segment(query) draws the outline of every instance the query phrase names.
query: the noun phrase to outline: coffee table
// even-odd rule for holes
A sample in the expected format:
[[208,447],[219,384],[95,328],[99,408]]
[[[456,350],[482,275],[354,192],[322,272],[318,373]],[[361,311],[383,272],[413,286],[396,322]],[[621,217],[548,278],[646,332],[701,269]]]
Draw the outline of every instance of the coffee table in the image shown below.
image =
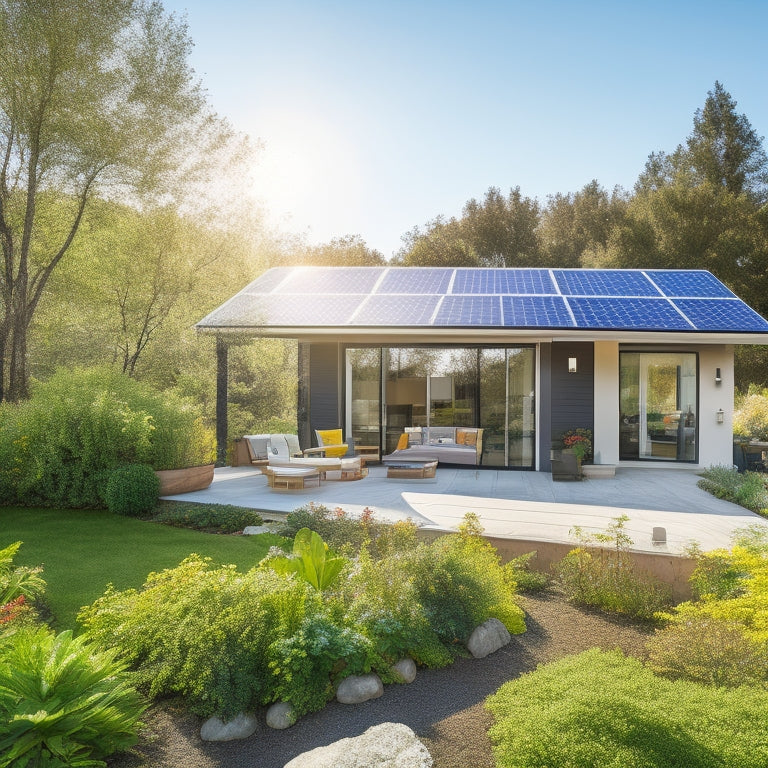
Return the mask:
[[430,461],[405,461],[399,462],[393,461],[387,462],[387,478],[399,478],[403,479],[414,478],[435,478],[438,461],[433,459]]
[[267,476],[268,487],[273,488],[296,489],[302,489],[306,487],[307,481],[315,481],[318,486],[320,485],[320,472],[317,468],[311,467],[288,467],[271,466],[262,468],[262,472]]

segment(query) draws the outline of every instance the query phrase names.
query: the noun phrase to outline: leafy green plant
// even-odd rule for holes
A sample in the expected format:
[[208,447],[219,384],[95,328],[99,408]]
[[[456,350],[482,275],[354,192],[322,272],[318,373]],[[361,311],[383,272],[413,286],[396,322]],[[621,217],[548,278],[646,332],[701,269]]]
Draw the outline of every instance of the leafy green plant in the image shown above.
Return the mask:
[[60,371],[44,383],[37,383],[30,401],[0,406],[0,502],[30,506],[83,507],[103,507],[105,487],[112,469],[125,464],[144,463],[157,470],[209,463],[213,460],[214,441],[212,432],[204,428],[200,414],[192,404],[170,393],[157,393],[145,385],[108,368]]
[[42,596],[46,587],[45,581],[40,575],[42,567],[31,568],[23,566],[14,567],[14,559],[23,542],[18,541],[0,550],[0,606],[8,604],[22,596],[27,600],[34,600]]
[[552,567],[559,588],[569,600],[578,604],[594,606],[606,611],[620,613],[644,620],[653,620],[657,613],[669,607],[672,601],[671,588],[656,578],[637,569],[629,551],[632,541],[624,526],[629,519],[625,514],[614,519],[606,532],[587,535],[577,526],[571,532],[587,545],[573,550]]
[[588,461],[592,456],[592,430],[584,428],[575,428],[564,432],[560,437],[564,447],[572,450],[577,457],[583,461]]
[[331,554],[327,545],[317,533],[307,528],[303,528],[295,534],[292,556],[276,555],[264,561],[267,566],[279,574],[295,574],[309,584],[319,592],[325,591],[338,577],[348,560]]
[[110,473],[106,486],[104,496],[108,508],[112,513],[136,517],[144,516],[153,510],[158,500],[160,485],[160,480],[152,468],[145,464],[132,464],[115,468]]
[[768,743],[764,737],[768,723],[768,692],[749,686],[733,690],[708,687],[685,681],[672,681],[656,676],[636,659],[624,657],[620,652],[594,649],[544,666],[503,685],[486,703],[496,722],[489,731],[498,768],[540,768],[544,766],[567,766],[571,768],[624,768],[628,766],[684,766],[688,768],[760,768],[768,763]]
[[515,583],[518,591],[525,593],[533,593],[541,591],[547,588],[549,584],[549,579],[547,574],[537,571],[531,568],[531,562],[537,555],[537,551],[532,551],[519,556],[508,561],[504,566],[510,580]]
[[748,394],[738,397],[733,417],[733,425],[734,433],[744,435],[762,441],[768,440],[768,390],[760,390],[751,385]]
[[166,501],[159,504],[155,513],[152,517],[152,521],[171,526],[196,529],[210,532],[231,533],[241,531],[248,526],[259,526],[263,524],[263,519],[257,511],[248,508],[231,505],[178,502]]
[[720,465],[710,467],[703,471],[697,485],[717,497],[740,505],[757,513],[762,513],[768,506],[768,487],[763,476],[759,473],[753,472],[739,473],[735,468]]
[[13,768],[37,766],[106,766],[101,759],[136,742],[136,733],[145,704],[130,683],[124,665],[116,660],[116,652],[99,650],[83,638],[74,638],[69,630],[56,635],[48,629],[39,627],[34,629],[23,628],[14,634],[11,641],[0,642],[0,764]]

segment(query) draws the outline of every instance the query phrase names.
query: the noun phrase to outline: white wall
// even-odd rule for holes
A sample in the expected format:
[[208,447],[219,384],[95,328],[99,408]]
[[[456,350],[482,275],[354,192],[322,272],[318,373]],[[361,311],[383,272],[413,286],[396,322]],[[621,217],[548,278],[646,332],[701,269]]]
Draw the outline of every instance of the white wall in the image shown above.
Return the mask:
[[619,460],[619,432],[618,428],[619,410],[619,343],[614,341],[595,341],[594,346],[594,427],[593,440],[594,462],[602,464],[617,464]]
[[[699,347],[699,465],[704,467],[716,464],[732,465],[733,461],[733,451],[732,447],[734,384],[733,365],[734,349],[732,345],[714,345]],[[722,380],[719,385],[715,383],[716,368],[720,367]],[[724,413],[723,423],[717,423],[717,413],[720,408]]]

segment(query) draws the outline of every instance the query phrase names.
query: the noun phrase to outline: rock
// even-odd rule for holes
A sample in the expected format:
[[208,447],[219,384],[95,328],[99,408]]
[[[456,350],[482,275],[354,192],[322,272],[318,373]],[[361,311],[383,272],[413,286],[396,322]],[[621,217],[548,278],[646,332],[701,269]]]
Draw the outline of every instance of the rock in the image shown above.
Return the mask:
[[324,747],[320,747],[300,755],[286,764],[284,768],[366,768],[430,768],[434,765],[430,754],[411,729],[403,724],[395,723],[384,723],[367,729],[361,736],[343,739]]
[[376,674],[369,674],[360,676],[351,676],[344,679],[338,686],[336,697],[340,703],[349,704],[355,704],[364,702],[370,699],[377,698],[383,695],[383,685],[381,680]]
[[264,533],[268,533],[272,531],[268,526],[264,525],[258,526],[246,526],[243,531],[243,535],[256,535]]
[[411,658],[403,658],[393,665],[392,670],[402,681],[404,683],[411,683],[415,679],[417,672],[416,664]]
[[266,714],[266,722],[268,726],[274,729],[286,729],[295,723],[297,719],[289,702],[277,702],[269,707]]
[[227,741],[246,738],[253,734],[258,729],[258,722],[255,716],[250,714],[240,713],[233,719],[225,724],[220,718],[214,716],[210,718],[202,725],[200,733],[201,739],[205,741]]
[[476,628],[472,633],[467,643],[467,647],[474,658],[483,658],[499,649],[511,641],[511,635],[501,621],[495,618],[491,618]]

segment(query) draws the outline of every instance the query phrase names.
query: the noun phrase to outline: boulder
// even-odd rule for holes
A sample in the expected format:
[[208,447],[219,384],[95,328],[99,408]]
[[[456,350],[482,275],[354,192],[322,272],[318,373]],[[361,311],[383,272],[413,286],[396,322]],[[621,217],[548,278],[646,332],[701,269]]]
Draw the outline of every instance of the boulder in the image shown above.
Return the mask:
[[467,643],[467,647],[474,658],[483,658],[499,649],[511,641],[511,635],[501,621],[495,618],[491,618],[476,628],[472,633]]
[[266,722],[268,726],[274,729],[286,729],[295,723],[296,719],[292,706],[287,702],[277,702],[269,707],[266,714]]
[[261,525],[257,526],[246,526],[243,531],[243,535],[255,535],[272,532],[271,531],[270,527],[266,525]]
[[411,683],[415,679],[417,672],[416,664],[411,658],[403,658],[396,663],[392,668],[393,673],[404,683]]
[[430,768],[434,765],[430,754],[411,729],[403,724],[393,723],[384,723],[370,728],[360,736],[343,739],[324,747],[320,747],[300,755],[286,764],[284,768],[374,768]]
[[355,704],[364,702],[370,699],[377,698],[383,695],[383,685],[381,680],[376,674],[370,674],[359,676],[351,676],[344,679],[339,685],[337,689],[336,697],[339,702],[345,704]]
[[225,723],[219,718],[214,716],[210,718],[202,725],[200,733],[201,739],[205,741],[227,741],[246,738],[253,734],[258,729],[258,721],[254,715],[244,713],[240,713],[235,718],[230,721]]

